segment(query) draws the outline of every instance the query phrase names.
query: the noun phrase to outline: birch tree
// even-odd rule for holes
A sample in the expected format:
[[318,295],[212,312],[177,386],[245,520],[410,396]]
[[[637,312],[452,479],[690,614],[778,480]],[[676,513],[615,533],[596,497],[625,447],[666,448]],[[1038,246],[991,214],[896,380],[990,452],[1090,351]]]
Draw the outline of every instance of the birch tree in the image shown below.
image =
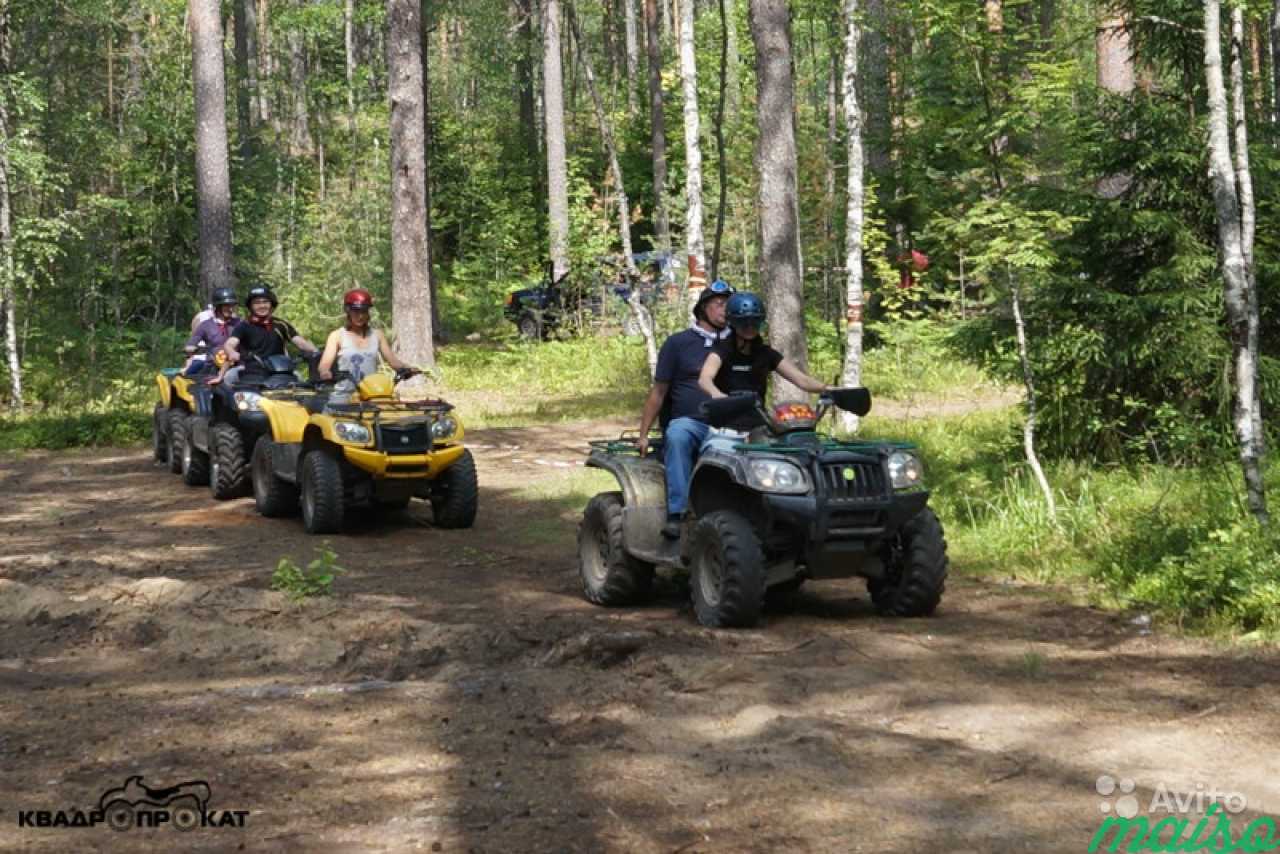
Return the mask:
[[684,133],[686,154],[686,219],[685,238],[688,272],[688,292],[691,308],[699,292],[706,284],[705,253],[703,226],[702,178],[696,59],[694,36],[695,2],[686,0],[680,4],[679,51],[683,98]]
[[226,115],[225,73],[220,5],[216,0],[191,0],[188,11],[192,35],[195,119],[195,168],[201,287],[204,298],[208,298],[215,288],[234,286],[231,223],[230,185]]
[[[845,252],[846,286],[846,348],[841,377],[841,386],[854,387],[862,385],[861,373],[864,299],[862,277],[862,247],[864,212],[862,120],[857,94],[859,26],[858,19],[858,0],[844,0],[844,21],[845,27],[842,90],[843,109],[847,139],[846,221]],[[840,417],[841,427],[848,432],[856,431],[859,416],[843,411]]]
[[[796,199],[798,190],[793,69],[788,0],[750,0],[751,30],[756,49],[758,137],[756,147],[756,162],[758,174],[761,240],[760,272],[768,303],[771,344],[803,369],[808,369],[803,308],[803,285],[799,248],[799,226]],[[775,387],[775,398],[781,401],[804,400],[805,392],[779,378]]]
[[635,6],[636,0],[622,0],[624,11],[625,33],[626,69],[626,84],[628,115],[634,114],[637,108],[636,97],[636,92],[639,58],[639,54]]
[[15,265],[10,184],[10,169],[9,150],[12,138],[11,119],[8,112],[11,64],[9,28],[9,0],[0,0],[0,301],[3,305],[6,355],[10,378],[10,394],[12,406],[19,411],[24,407],[21,367],[17,342]]
[[[1204,47],[1209,113],[1209,161],[1218,229],[1220,260],[1223,276],[1228,329],[1232,345],[1234,389],[1233,424],[1238,444],[1249,510],[1264,525],[1268,520],[1262,471],[1263,439],[1256,429],[1262,420],[1258,412],[1257,315],[1256,296],[1251,293],[1248,257],[1253,241],[1253,214],[1244,212],[1244,203],[1252,207],[1251,187],[1240,187],[1240,174],[1248,178],[1247,150],[1237,153],[1235,166],[1232,160],[1228,113],[1222,66],[1219,0],[1205,0]],[[1244,116],[1240,114],[1238,123],[1237,142],[1244,136]],[[1243,102],[1243,92],[1236,97]]]
[[656,372],[657,354],[652,317],[642,302],[638,283],[639,273],[635,266],[630,231],[630,214],[624,179],[617,152],[613,131],[596,84],[590,60],[584,49],[584,41],[573,5],[571,1],[566,6],[573,34],[605,148],[616,189],[619,214],[619,231],[625,275],[630,292],[628,303],[645,342],[650,377]]
[[429,276],[430,250],[427,234],[426,183],[424,148],[425,131],[423,49],[419,0],[387,0],[388,39],[387,43],[390,108],[391,198],[393,322],[398,351],[407,363],[422,366],[434,366],[433,332]]
[[543,61],[544,113],[547,163],[550,252],[553,269],[553,279],[558,280],[569,271],[568,243],[569,233],[567,175],[560,26],[561,13],[559,0],[545,0],[543,7]]

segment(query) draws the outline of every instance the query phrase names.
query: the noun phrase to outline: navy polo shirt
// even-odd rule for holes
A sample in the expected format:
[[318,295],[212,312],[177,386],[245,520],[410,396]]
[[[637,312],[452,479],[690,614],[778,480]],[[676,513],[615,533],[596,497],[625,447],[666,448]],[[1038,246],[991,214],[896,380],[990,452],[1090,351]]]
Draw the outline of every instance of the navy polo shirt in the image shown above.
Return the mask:
[[700,418],[699,406],[709,398],[698,385],[698,379],[707,356],[713,351],[707,339],[692,330],[688,329],[672,335],[665,341],[660,350],[654,378],[656,382],[669,384],[669,388],[662,412],[661,420],[664,427],[671,419],[683,417]]

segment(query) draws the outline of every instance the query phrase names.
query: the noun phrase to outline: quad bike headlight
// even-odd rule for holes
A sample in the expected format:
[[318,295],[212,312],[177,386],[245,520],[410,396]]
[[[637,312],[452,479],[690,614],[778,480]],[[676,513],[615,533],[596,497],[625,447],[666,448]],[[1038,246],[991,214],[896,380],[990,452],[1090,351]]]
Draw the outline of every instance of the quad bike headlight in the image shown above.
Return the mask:
[[334,424],[334,433],[341,441],[357,444],[365,444],[370,441],[371,435],[367,427],[357,423],[351,422],[339,421]]
[[896,451],[888,457],[888,470],[891,483],[894,489],[901,490],[916,488],[923,486],[923,464],[915,454],[903,451]]
[[443,417],[433,423],[431,430],[433,438],[438,439],[445,439],[451,437],[457,431],[457,423],[452,417]]
[[809,492],[810,486],[806,474],[800,467],[786,460],[764,458],[750,460],[747,467],[749,485],[756,489],[767,492],[793,494]]
[[234,393],[233,397],[237,410],[244,412],[251,411],[261,411],[262,396],[254,392],[241,391]]

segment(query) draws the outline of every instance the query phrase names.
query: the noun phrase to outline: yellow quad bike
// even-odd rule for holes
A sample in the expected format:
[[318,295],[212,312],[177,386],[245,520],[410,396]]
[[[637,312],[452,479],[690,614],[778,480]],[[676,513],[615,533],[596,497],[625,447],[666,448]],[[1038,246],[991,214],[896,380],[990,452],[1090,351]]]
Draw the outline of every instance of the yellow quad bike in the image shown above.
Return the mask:
[[180,369],[163,369],[155,376],[158,392],[158,400],[153,409],[153,454],[156,461],[162,463],[174,474],[182,474],[185,445],[190,419],[196,408],[194,389],[200,378],[184,376]]
[[328,392],[292,397],[265,396],[260,404],[271,426],[255,445],[250,466],[256,507],[263,516],[282,516],[296,511],[300,503],[305,530],[313,534],[340,532],[346,508],[361,504],[401,510],[415,497],[431,501],[435,525],[445,528],[471,528],[478,508],[478,483],[473,455],[462,444],[464,430],[451,405],[441,400],[403,400],[394,395],[394,384],[414,374],[406,371],[393,377],[379,373],[362,378],[350,403],[330,403]]

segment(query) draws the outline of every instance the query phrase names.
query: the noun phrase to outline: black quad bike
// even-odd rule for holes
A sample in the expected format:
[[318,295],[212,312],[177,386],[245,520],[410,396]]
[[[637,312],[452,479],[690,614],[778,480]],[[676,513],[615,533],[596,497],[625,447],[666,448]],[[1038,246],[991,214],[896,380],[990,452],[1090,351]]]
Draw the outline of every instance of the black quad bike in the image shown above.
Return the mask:
[[[180,437],[175,434],[170,440],[181,454],[181,472],[185,483],[193,486],[209,484],[214,499],[223,500],[249,495],[251,489],[250,466],[254,446],[261,435],[270,434],[270,425],[262,404],[266,394],[296,390],[300,393],[311,390],[309,384],[300,380],[296,372],[300,362],[282,354],[262,358],[253,355],[257,369],[231,386],[224,382],[215,386],[197,385],[192,389],[193,409],[183,425],[186,431]],[[315,358],[310,361],[314,371]]]
[[586,598],[597,605],[616,606],[641,602],[651,590],[656,565],[689,570],[693,604],[699,622],[710,627],[749,627],[757,623],[768,598],[786,602],[807,579],[865,577],[874,606],[884,615],[907,617],[931,615],[943,596],[948,563],[942,526],[928,506],[921,461],[914,447],[903,443],[843,441],[815,432],[819,419],[834,407],[864,416],[870,409],[870,393],[861,387],[825,392],[816,411],[804,404],[780,405],[770,414],[754,394],[735,395],[703,404],[708,423],[719,428],[751,413],[759,425],[728,451],[710,447],[700,455],[691,477],[689,508],[678,541],[661,536],[666,517],[665,469],[657,456],[640,457],[634,437],[594,441],[586,464],[614,474],[622,490],[597,494],[586,506],[578,535],[579,568]]

